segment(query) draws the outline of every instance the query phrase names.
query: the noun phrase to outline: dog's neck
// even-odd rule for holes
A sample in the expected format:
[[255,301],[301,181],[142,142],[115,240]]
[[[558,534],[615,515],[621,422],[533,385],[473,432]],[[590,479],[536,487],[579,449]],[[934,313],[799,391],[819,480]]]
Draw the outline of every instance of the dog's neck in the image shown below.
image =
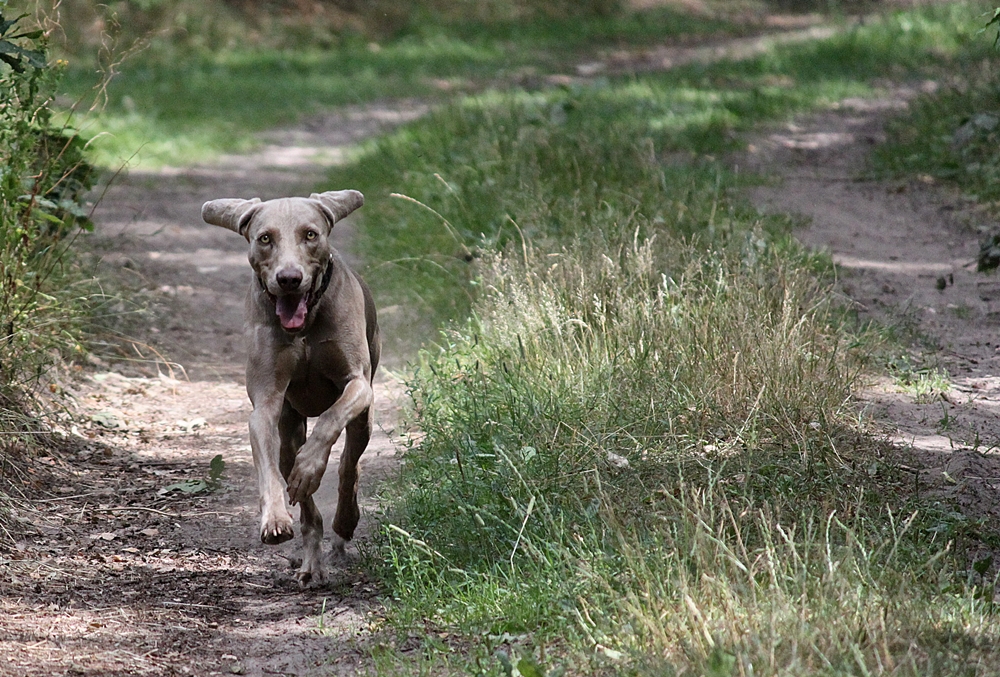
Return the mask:
[[310,310],[319,302],[327,290],[331,281],[334,267],[334,257],[331,253],[319,287],[312,293],[309,302],[309,306]]

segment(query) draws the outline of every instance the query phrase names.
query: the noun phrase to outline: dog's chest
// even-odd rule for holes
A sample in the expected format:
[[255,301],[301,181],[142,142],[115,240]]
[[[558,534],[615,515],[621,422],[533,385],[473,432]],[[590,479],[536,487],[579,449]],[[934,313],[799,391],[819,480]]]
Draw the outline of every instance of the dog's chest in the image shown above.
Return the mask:
[[284,397],[299,414],[311,417],[319,415],[332,406],[342,394],[345,385],[349,378],[335,354],[328,350],[318,349],[304,342],[296,352],[295,367],[291,370],[292,376]]

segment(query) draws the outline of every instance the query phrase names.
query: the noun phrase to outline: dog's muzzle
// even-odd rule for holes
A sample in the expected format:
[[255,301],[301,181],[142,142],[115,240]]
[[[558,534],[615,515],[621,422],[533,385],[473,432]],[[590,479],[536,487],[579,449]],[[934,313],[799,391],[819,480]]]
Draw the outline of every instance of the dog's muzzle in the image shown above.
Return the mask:
[[304,294],[285,294],[281,296],[276,296],[268,291],[267,287],[262,278],[258,277],[258,281],[270,300],[275,304],[275,311],[284,330],[291,333],[295,333],[302,330],[305,326],[309,313],[322,297],[328,287],[331,280],[333,269],[333,261],[331,256],[318,286]]

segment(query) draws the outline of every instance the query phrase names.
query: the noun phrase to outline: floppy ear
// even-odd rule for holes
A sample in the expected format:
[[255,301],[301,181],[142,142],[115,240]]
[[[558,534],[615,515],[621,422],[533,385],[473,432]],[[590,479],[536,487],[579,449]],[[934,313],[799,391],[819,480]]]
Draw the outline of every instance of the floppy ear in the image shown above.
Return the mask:
[[204,203],[201,212],[203,220],[207,223],[227,228],[247,238],[246,230],[253,215],[255,206],[261,203],[260,198],[254,198],[250,200],[229,198],[214,200]]
[[363,194],[355,190],[342,190],[340,191],[330,191],[322,193],[314,193],[310,195],[310,199],[317,201],[327,214],[330,219],[331,226],[365,204]]

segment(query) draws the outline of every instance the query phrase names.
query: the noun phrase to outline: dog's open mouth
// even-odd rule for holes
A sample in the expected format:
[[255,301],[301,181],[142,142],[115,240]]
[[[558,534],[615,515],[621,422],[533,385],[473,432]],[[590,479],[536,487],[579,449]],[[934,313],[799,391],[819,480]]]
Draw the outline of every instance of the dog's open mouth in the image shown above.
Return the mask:
[[301,295],[286,295],[275,298],[276,313],[284,330],[293,332],[301,330],[305,324],[308,311],[308,307],[309,293]]

